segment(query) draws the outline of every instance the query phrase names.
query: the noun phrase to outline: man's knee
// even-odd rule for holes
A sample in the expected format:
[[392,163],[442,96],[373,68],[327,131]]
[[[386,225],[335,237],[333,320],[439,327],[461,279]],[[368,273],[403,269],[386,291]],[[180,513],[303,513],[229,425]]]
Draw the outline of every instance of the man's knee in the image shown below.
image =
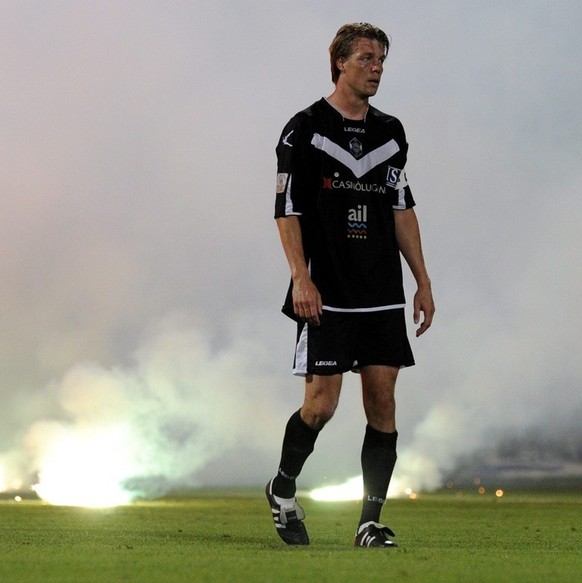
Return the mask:
[[327,403],[319,402],[315,403],[309,402],[305,402],[301,409],[301,416],[304,422],[313,429],[321,430],[333,416],[335,412],[336,406],[331,403]]
[[368,391],[364,392],[364,405],[366,410],[385,412],[388,414],[393,413],[396,405],[394,392],[388,390],[384,392],[374,392]]
[[395,386],[398,370],[391,367],[371,367],[368,369],[364,369],[362,376],[363,386],[363,395],[364,407],[368,423],[373,427],[381,431],[390,432],[395,431],[395,411],[396,407],[395,396]]
[[341,387],[341,375],[330,377],[318,377],[314,376],[307,379],[306,386],[305,399],[301,411],[301,416],[304,422],[311,427],[318,430],[322,429],[325,425],[333,416],[338,404]]

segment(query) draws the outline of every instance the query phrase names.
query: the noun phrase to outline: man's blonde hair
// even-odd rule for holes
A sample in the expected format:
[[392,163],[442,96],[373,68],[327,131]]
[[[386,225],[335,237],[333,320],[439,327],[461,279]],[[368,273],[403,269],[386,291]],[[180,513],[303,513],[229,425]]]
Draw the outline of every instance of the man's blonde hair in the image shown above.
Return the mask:
[[390,43],[388,36],[382,30],[375,26],[368,23],[352,23],[343,25],[336,34],[329,48],[332,82],[336,84],[340,74],[340,71],[337,66],[337,60],[340,58],[347,58],[351,55],[355,42],[360,38],[366,38],[379,41],[384,47],[386,55],[389,49]]

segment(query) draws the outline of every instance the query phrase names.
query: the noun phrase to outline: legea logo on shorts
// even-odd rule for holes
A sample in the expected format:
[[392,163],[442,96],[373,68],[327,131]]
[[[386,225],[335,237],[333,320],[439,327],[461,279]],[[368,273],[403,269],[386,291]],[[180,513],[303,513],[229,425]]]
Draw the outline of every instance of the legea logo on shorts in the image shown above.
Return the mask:
[[317,361],[315,362],[315,366],[337,366],[337,361],[325,360],[321,361]]

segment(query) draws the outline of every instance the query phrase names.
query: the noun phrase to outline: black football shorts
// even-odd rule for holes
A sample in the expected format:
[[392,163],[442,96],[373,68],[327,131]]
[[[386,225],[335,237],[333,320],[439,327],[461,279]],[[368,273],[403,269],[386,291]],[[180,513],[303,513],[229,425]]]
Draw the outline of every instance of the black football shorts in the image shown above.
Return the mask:
[[312,374],[321,375],[328,375],[352,371],[356,372],[368,365],[385,365],[400,368],[414,365],[414,358],[407,335],[404,308],[397,308],[378,312],[348,313],[324,311],[320,319],[320,326],[314,326],[298,322],[296,347],[294,360],[293,375],[304,376]]

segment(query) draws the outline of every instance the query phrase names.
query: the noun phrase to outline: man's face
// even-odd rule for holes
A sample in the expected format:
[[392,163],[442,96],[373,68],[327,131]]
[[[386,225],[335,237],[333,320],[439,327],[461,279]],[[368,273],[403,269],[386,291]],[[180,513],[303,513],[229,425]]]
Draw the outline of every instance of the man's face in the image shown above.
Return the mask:
[[383,63],[385,59],[385,49],[382,43],[376,40],[365,38],[358,38],[354,46],[351,55],[345,60],[341,59],[340,66],[341,74],[338,83],[345,83],[351,90],[356,95],[361,98],[366,98],[375,95],[378,89],[383,70]]

